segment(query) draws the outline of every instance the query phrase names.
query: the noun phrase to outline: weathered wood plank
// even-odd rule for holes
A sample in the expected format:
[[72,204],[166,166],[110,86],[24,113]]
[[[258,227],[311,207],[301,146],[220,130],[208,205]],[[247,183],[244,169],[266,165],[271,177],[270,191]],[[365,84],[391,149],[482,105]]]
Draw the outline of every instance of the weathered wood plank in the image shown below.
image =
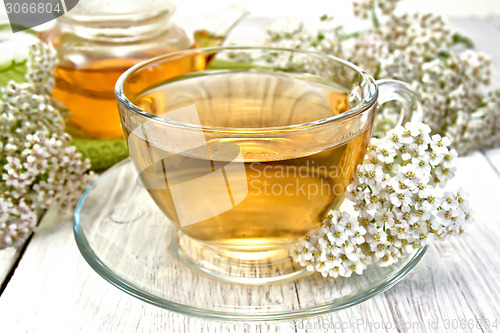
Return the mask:
[[499,176],[500,174],[500,149],[491,149],[487,150],[484,150],[482,153],[484,154],[488,161],[491,165],[496,171]]
[[[319,319],[291,322],[263,324],[234,324],[190,318],[154,307],[125,294],[110,285],[101,278],[88,266],[79,253],[74,242],[69,218],[58,220],[49,214],[34,237],[12,279],[0,300],[0,317],[4,327],[14,327],[21,331],[107,331],[111,332],[165,330],[172,332],[195,331],[223,332],[230,331],[245,331],[250,332],[290,330],[304,331],[308,328],[358,328],[368,331],[372,328],[391,327],[410,325],[429,331],[435,324],[442,328],[457,320],[477,320],[481,323],[498,319],[500,292],[498,278],[500,271],[496,248],[496,240],[500,235],[500,222],[491,207],[495,207],[496,198],[490,195],[500,184],[500,179],[481,153],[476,153],[461,159],[456,183],[470,191],[472,204],[476,211],[476,223],[469,229],[464,237],[433,246],[413,273],[398,285],[384,294],[359,305]],[[28,313],[31,320],[25,320]]]
[[21,251],[21,249],[9,248],[8,249],[0,250],[0,285],[2,285],[4,281],[9,274],[14,264],[16,263]]
[[500,283],[498,279],[500,275],[500,260],[496,246],[500,235],[500,218],[492,208],[498,206],[498,196],[492,195],[500,184],[500,178],[480,153],[475,153],[459,160],[459,173],[451,186],[467,188],[471,197],[471,204],[475,211],[475,222],[462,237],[435,244],[430,248],[423,259],[412,273],[396,286],[383,294],[362,304],[322,318],[325,327],[334,323],[356,323],[350,327],[370,331],[370,328],[380,328],[384,323],[388,331],[397,326],[402,332],[431,332],[436,330],[443,331],[447,328],[451,330],[454,324],[466,323],[465,331],[495,331],[487,322],[500,324]]

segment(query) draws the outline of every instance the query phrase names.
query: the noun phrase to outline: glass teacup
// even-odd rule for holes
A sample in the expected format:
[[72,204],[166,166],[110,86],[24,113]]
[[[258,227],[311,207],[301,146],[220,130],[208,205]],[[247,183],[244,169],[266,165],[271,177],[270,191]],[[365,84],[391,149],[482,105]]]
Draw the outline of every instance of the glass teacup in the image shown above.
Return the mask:
[[[181,51],[152,59],[134,66],[119,78],[115,91],[119,102],[120,118],[131,159],[138,173],[138,185],[145,187],[156,204],[179,230],[179,236],[174,248],[180,259],[195,269],[235,282],[261,284],[299,276],[305,270],[295,267],[288,256],[290,247],[311,230],[319,226],[329,210],[338,208],[344,197],[344,193],[365,153],[371,135],[377,102],[395,100],[403,103],[400,122],[409,117],[416,98],[406,85],[397,81],[376,82],[360,68],[336,57],[301,51],[258,47],[222,47]],[[379,97],[379,89],[385,93]]]

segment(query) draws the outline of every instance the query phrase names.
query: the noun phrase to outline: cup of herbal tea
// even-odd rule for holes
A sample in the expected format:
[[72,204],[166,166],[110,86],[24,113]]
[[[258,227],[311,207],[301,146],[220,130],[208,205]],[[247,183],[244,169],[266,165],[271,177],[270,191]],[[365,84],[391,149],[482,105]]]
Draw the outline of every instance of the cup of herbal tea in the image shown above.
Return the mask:
[[126,180],[144,187],[169,222],[178,227],[179,235],[173,249],[181,260],[192,268],[232,282],[261,284],[293,278],[302,274],[304,269],[295,267],[289,257],[289,248],[311,230],[317,228],[330,210],[338,208],[343,200],[345,191],[363,158],[371,136],[377,104],[391,100],[402,102],[400,122],[409,117],[416,103],[416,97],[404,83],[391,80],[378,82],[356,65],[332,56],[303,51],[258,47],[218,47],[182,51],[169,54],[140,63],[123,74],[116,83],[115,93],[118,100],[121,124],[132,161],[138,173],[138,180]]

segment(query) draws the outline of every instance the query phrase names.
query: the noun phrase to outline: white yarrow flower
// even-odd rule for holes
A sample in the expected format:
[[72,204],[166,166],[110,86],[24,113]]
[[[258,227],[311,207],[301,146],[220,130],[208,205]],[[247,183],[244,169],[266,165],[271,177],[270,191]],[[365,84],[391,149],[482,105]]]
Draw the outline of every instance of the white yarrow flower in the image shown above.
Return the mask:
[[[324,276],[336,277],[340,276],[349,277],[354,272],[361,275],[368,263],[376,263],[382,266],[390,265],[398,261],[400,257],[436,240],[445,238],[450,234],[460,234],[473,219],[467,200],[467,194],[461,189],[456,192],[444,192],[440,190],[455,173],[456,152],[449,148],[450,142],[447,138],[439,136],[429,137],[429,127],[420,123],[408,123],[403,127],[397,127],[383,138],[375,141],[369,148],[363,164],[359,166],[353,181],[347,188],[347,196],[359,214],[355,220],[346,213],[337,211],[330,212],[322,227],[309,233],[299,244],[300,249],[308,248],[308,251],[294,249],[291,253],[292,259],[311,270],[316,270]],[[383,168],[380,156],[382,149],[392,153],[418,151],[409,158],[393,157],[394,168]],[[420,165],[423,160],[428,166]],[[304,253],[313,253],[304,257]],[[411,136],[412,140],[405,139]]]
[[[485,93],[491,77],[491,60],[489,56],[471,49],[472,45],[468,39],[452,31],[444,19],[440,16],[430,13],[399,13],[395,9],[398,0],[360,0],[353,3],[354,14],[361,19],[371,19],[375,26],[355,33],[355,39],[350,31],[346,31],[331,18],[326,16],[321,19],[321,26],[315,30],[310,30],[302,23],[277,24],[270,30],[268,43],[272,46],[282,46],[332,54],[351,61],[375,75],[375,79],[384,78],[392,78],[407,82],[419,95],[422,101],[423,121],[428,125],[404,127],[410,135],[397,135],[396,150],[403,143],[409,143],[412,136],[416,143],[421,142],[419,133],[427,135],[432,132],[448,138],[454,148],[462,154],[475,149],[500,145],[500,88]],[[398,120],[399,112],[395,106],[385,105],[377,113],[375,120],[375,133],[382,135],[391,129]],[[392,164],[383,157],[381,161]]]
[[26,83],[9,82],[6,87],[1,89],[2,99],[0,103],[1,114],[0,131],[5,136],[0,146],[0,160],[6,161],[0,169],[0,249],[10,246],[21,246],[37,225],[37,209],[44,209],[55,203],[62,209],[74,206],[81,193],[91,182],[93,175],[85,173],[90,167],[90,162],[81,156],[70,143],[70,138],[64,131],[63,111],[50,94],[54,83],[53,72],[56,62],[55,50],[49,45],[38,43],[31,47],[27,63]]

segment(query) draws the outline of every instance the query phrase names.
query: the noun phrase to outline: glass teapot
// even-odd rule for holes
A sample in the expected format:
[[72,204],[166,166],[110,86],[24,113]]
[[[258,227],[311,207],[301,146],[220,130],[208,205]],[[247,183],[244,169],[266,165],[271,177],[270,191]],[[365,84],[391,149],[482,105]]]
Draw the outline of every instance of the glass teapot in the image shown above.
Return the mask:
[[221,45],[230,29],[248,12],[240,7],[232,7],[211,26],[195,31],[191,39],[184,30],[169,20],[175,10],[175,4],[170,0],[80,0],[75,8],[58,19],[56,28],[41,38],[55,45],[58,52],[59,63],[55,72],[56,82],[53,92],[55,98],[69,108],[71,114],[69,120],[72,126],[90,136],[98,138],[117,138],[122,136],[114,92],[114,86],[117,79],[125,70],[139,62],[163,54],[194,47]]

